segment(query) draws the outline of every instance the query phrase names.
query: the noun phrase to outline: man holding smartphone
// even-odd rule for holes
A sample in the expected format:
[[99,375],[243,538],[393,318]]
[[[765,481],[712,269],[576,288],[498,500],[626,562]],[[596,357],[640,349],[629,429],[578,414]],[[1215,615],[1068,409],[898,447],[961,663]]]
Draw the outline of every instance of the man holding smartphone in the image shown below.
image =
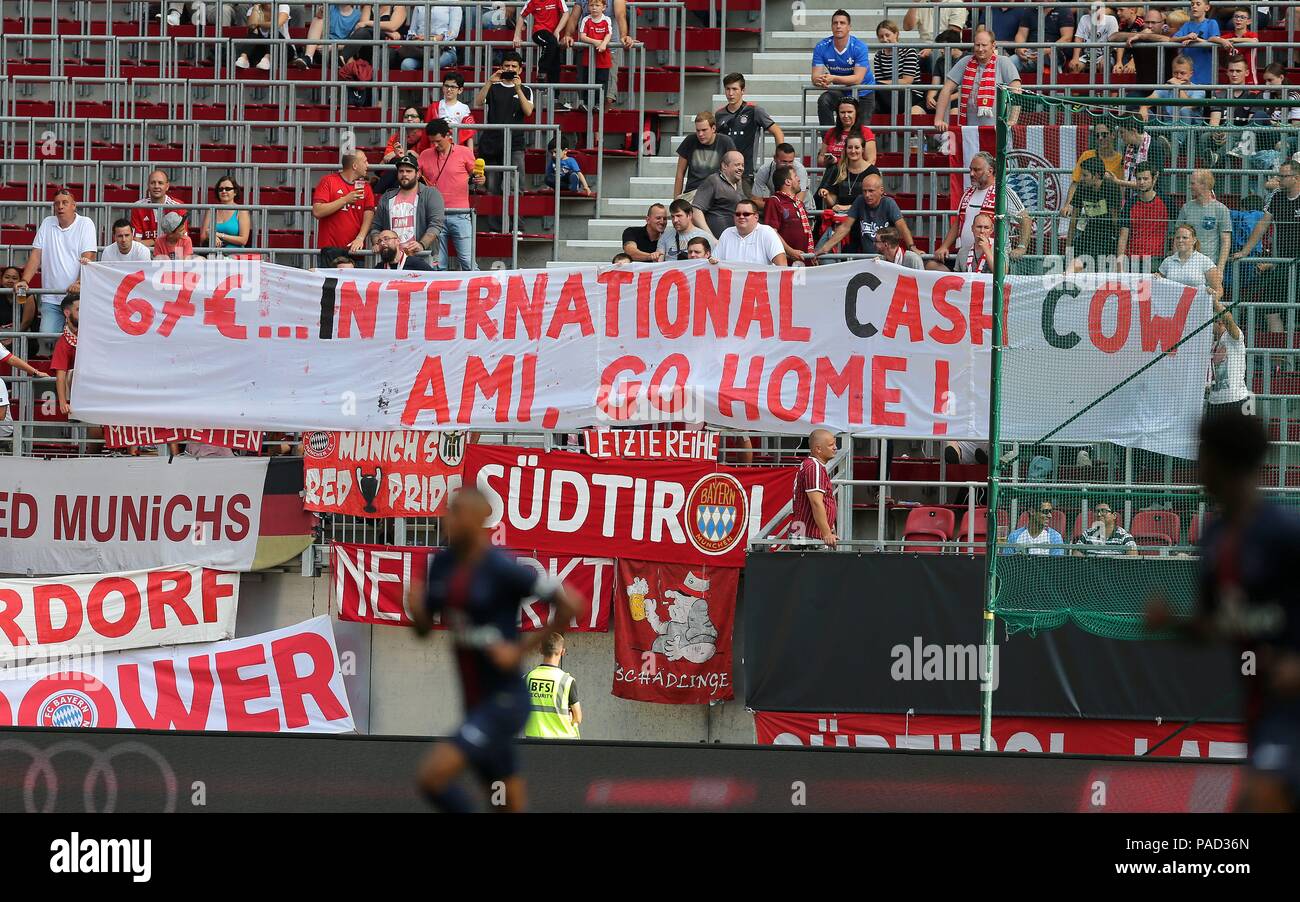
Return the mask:
[[[504,53],[501,65],[475,96],[473,107],[485,109],[485,123],[489,125],[521,125],[534,110],[533,93],[522,83],[523,59],[517,51],[509,50]],[[489,167],[503,165],[505,161],[505,129],[489,128],[481,131],[477,141],[479,153]],[[527,141],[527,132],[519,131],[510,135],[510,162],[515,168],[515,178],[522,176],[525,145]],[[487,191],[507,196],[513,192],[513,181],[502,179],[502,170],[487,172]],[[487,231],[503,231],[504,225],[500,219],[488,219]]]
[[374,216],[377,201],[366,179],[368,161],[364,152],[359,150],[342,156],[340,171],[326,175],[317,186],[312,196],[312,215],[318,222],[318,247],[322,249],[344,247],[354,254],[361,252],[365,246]]

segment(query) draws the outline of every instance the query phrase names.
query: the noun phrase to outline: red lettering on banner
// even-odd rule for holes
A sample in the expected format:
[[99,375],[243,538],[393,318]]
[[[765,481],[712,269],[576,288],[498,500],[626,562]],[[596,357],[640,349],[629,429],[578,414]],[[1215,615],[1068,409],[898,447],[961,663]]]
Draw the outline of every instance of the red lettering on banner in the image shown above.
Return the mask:
[[[634,375],[642,375],[646,370],[646,365],[640,358],[633,355],[624,355],[614,360],[607,366],[602,374],[596,401],[597,407],[601,412],[615,420],[624,420],[629,418],[642,384],[639,380],[635,381],[627,381],[622,377],[625,372]],[[626,396],[614,394],[616,388],[627,392]]]
[[203,324],[214,327],[224,337],[236,340],[245,340],[247,336],[247,327],[238,324],[235,318],[235,308],[236,300],[230,294],[231,288],[242,288],[242,278],[238,273],[227,277],[217,287],[212,295],[204,299],[203,305],[204,311]]
[[55,500],[55,540],[66,540],[85,541],[86,533],[86,510],[87,500],[85,496],[77,496],[69,509],[69,498],[65,495],[56,495]]
[[617,337],[619,333],[619,312],[622,290],[623,286],[627,285],[634,281],[635,273],[620,267],[615,267],[598,274],[596,278],[597,282],[606,286],[605,318],[605,337]]
[[520,395],[517,412],[517,418],[519,422],[524,423],[532,422],[532,406],[535,398],[536,386],[537,353],[527,353],[522,356],[522,366],[520,390]]
[[401,419],[402,424],[408,427],[414,425],[419,414],[426,410],[433,410],[437,424],[444,424],[450,421],[449,406],[440,358],[432,356],[426,356],[404,407]]
[[177,508],[183,508],[187,513],[192,511],[191,500],[186,496],[174,496],[166,503],[163,515],[163,525],[164,533],[170,541],[177,542],[187,539],[193,534],[190,527],[177,527],[174,516]]
[[993,329],[993,320],[992,315],[984,312],[985,292],[985,283],[981,281],[974,281],[969,283],[971,293],[969,309],[969,324],[971,343],[977,346],[983,345],[985,332]]
[[183,271],[165,270],[161,273],[160,281],[165,285],[180,286],[177,298],[166,302],[162,306],[163,318],[158,327],[157,334],[166,337],[170,335],[180,318],[193,316],[196,311],[192,299],[193,292],[200,282],[200,275],[196,272],[187,270]]
[[[779,419],[790,422],[800,419],[808,407],[811,390],[812,375],[809,366],[801,357],[786,357],[776,365],[768,383],[767,402],[768,410]],[[787,407],[783,402],[782,397],[785,377],[791,373],[797,374],[796,397],[793,405]]]
[[[1113,354],[1125,347],[1131,326],[1132,307],[1130,291],[1124,285],[1111,284],[1095,290],[1089,305],[1089,317],[1088,322],[1089,336],[1094,346],[1104,353]],[[1117,304],[1116,325],[1114,333],[1109,336],[1103,334],[1102,317],[1107,301],[1115,297]]]
[[76,671],[65,671],[38,681],[27,688],[19,707],[18,724],[25,726],[48,726],[43,717],[43,708],[61,693],[72,692],[89,698],[93,704],[94,714],[93,727],[110,728],[117,726],[117,705],[112,692],[106,684],[97,677]]
[[762,380],[765,358],[761,355],[750,358],[746,383],[742,386],[738,386],[735,381],[739,363],[739,354],[727,354],[724,358],[724,366],[718,393],[719,413],[723,416],[730,417],[734,416],[734,403],[739,402],[744,405],[745,419],[752,421],[759,419],[758,397]]
[[3,692],[0,692],[0,726],[10,726],[14,725],[12,710],[8,701]]
[[793,325],[793,300],[794,270],[785,270],[780,273],[779,306],[779,318],[778,337],[783,341],[797,341],[806,342],[811,340],[811,328]]
[[952,408],[952,396],[949,386],[949,361],[942,359],[936,359],[936,373],[933,411],[935,415],[933,426],[933,435],[947,435],[947,424],[939,418],[949,416]]
[[901,397],[901,389],[887,387],[887,382],[889,371],[906,372],[908,368],[908,358],[879,355],[872,357],[872,407],[871,424],[901,427],[906,426],[906,413],[887,410],[887,405],[898,403]]
[[584,286],[584,273],[576,272],[568,277],[561,289],[555,312],[546,333],[548,338],[558,338],[567,325],[578,324],[581,336],[589,336],[594,334],[594,328]]
[[115,291],[112,303],[116,324],[126,334],[132,336],[140,336],[146,333],[152,324],[155,314],[154,310],[146,299],[130,297],[130,292],[147,278],[142,270],[125,275]]
[[910,334],[909,341],[920,342],[924,340],[924,328],[922,322],[921,306],[918,287],[915,279],[900,275],[897,279],[896,287],[893,294],[883,330],[884,338],[895,338],[899,328],[907,328]]
[[1183,337],[1187,317],[1197,292],[1195,288],[1189,287],[1184,288],[1173,316],[1167,317],[1153,314],[1151,295],[1151,282],[1147,280],[1139,284],[1138,295],[1141,337],[1143,351],[1148,353],[1160,350],[1172,358],[1177,354],[1176,346]]
[[[335,658],[333,650],[325,638],[312,632],[279,638],[271,643],[271,657],[278,681],[285,718],[285,728],[292,729],[307,726],[310,722],[303,700],[306,696],[311,696],[327,721],[347,717],[347,710],[334,693],[330,685],[335,669]],[[299,656],[305,656],[311,660],[311,668],[305,673],[298,672],[295,662]]]
[[488,371],[481,357],[472,355],[467,358],[457,421],[465,423],[471,422],[477,395],[480,391],[485,399],[495,395],[495,421],[508,423],[509,417],[515,359],[513,355],[505,355],[498,362],[494,370]]
[[490,312],[500,300],[501,294],[500,281],[494,276],[482,276],[469,279],[467,287],[467,299],[465,321],[465,337],[469,340],[478,340],[480,327],[486,339],[496,339],[497,328],[490,316]]
[[947,319],[951,324],[950,328],[942,329],[937,326],[931,328],[927,334],[934,340],[942,344],[958,344],[966,335],[966,322],[959,308],[947,300],[947,295],[953,291],[961,292],[967,283],[960,275],[947,275],[937,279],[932,288],[932,303],[937,313]]
[[[114,538],[116,530],[117,496],[111,496],[105,497],[97,495],[91,498],[91,509],[90,526],[93,539],[99,542],[107,542]],[[100,518],[101,510],[106,507],[106,516]]]
[[[667,357],[654,372],[649,387],[649,401],[656,409],[669,414],[677,414],[686,407],[686,386],[689,381],[690,365],[689,359],[683,354],[672,354]],[[663,398],[661,385],[665,374],[670,370],[676,372],[677,378],[675,379],[666,404]]]
[[121,665],[118,669],[118,690],[123,707],[135,729],[160,729],[203,730],[207,728],[213,695],[214,681],[209,665],[209,655],[195,655],[188,659],[187,664],[193,688],[191,703],[188,707],[178,691],[175,664],[169,660],[152,661],[152,673],[157,698],[154,711],[150,712],[141,692],[141,671],[144,665]]
[[425,282],[412,280],[394,280],[387,283],[386,287],[396,293],[398,298],[394,336],[400,340],[408,340],[410,332],[410,319],[412,302],[415,294],[423,292],[426,286]]
[[338,338],[352,338],[354,322],[359,339],[374,339],[380,292],[380,282],[370,282],[365,285],[365,296],[363,300],[355,281],[343,281],[339,287]]
[[745,283],[741,293],[741,302],[734,333],[736,337],[747,338],[750,325],[756,322],[759,326],[759,336],[765,338],[774,337],[774,329],[766,273],[755,271],[747,274]]
[[214,657],[215,669],[221,681],[222,694],[228,730],[253,730],[274,732],[279,730],[280,724],[279,714],[276,710],[249,712],[246,705],[250,702],[271,697],[269,677],[261,672],[247,678],[240,678],[239,668],[261,666],[266,664],[263,645],[255,645],[216,653]]
[[[187,603],[187,597],[192,587],[191,577],[187,570],[149,572],[147,579],[146,590],[150,629],[161,630],[166,627],[166,608],[171,608],[178,622],[183,625],[196,625],[198,621]],[[208,617],[207,584],[209,572],[213,575],[215,585],[215,573],[205,569],[203,573],[205,622],[215,622],[215,598],[213,605],[212,617]]]
[[[669,270],[663,274],[659,280],[655,294],[655,316],[657,329],[663,337],[673,339],[681,337],[688,329],[691,313],[691,297],[689,284],[684,273],[679,270]],[[668,294],[675,289],[676,293],[676,307],[675,314],[670,316]]]
[[[36,642],[43,645],[67,642],[73,639],[81,629],[83,618],[83,611],[80,599],[73,588],[67,584],[51,583],[33,587],[33,602],[37,633]],[[53,625],[52,604],[55,600],[63,606],[63,625],[57,628]]]
[[524,276],[512,275],[507,279],[505,310],[505,320],[502,331],[503,339],[515,339],[517,332],[517,323],[522,324],[525,333],[531,340],[538,340],[541,336],[541,328],[548,278],[548,274],[544,272],[534,277],[532,295],[528,294]]
[[14,590],[0,589],[0,620],[0,631],[12,646],[25,646],[29,644],[27,638],[15,621],[22,610],[23,604],[21,596]]
[[251,498],[241,493],[230,496],[227,500],[226,512],[229,524],[226,530],[226,537],[228,541],[239,541],[245,538],[249,533],[251,526],[250,516],[252,505]]
[[[86,615],[93,630],[106,638],[119,638],[130,633],[138,622],[141,609],[141,601],[138,590],[132,580],[122,577],[103,577],[92,586],[86,601]],[[121,595],[124,603],[121,617],[115,622],[108,621],[104,611],[104,604],[106,597],[115,592]]]
[[838,372],[828,357],[817,357],[811,418],[814,423],[825,422],[828,392],[839,397],[848,394],[848,422],[855,425],[863,423],[864,401],[864,377],[865,361],[862,355],[855,354],[850,356],[843,369]]
[[145,541],[147,513],[147,499],[143,497],[135,498],[122,497],[122,525],[121,536],[123,540]]
[[[201,595],[202,621],[208,623],[216,622],[218,618],[217,608],[220,601],[235,596],[237,585],[219,581],[220,571],[204,568],[201,574]],[[186,622],[184,617],[181,617],[182,624]]]
[[[726,337],[728,333],[729,309],[732,272],[727,269],[711,267],[702,267],[697,271],[694,294],[693,335],[704,336],[706,320],[711,322],[714,337]],[[717,284],[712,280],[716,274]]]
[[635,302],[636,324],[636,337],[641,338],[649,338],[650,305],[652,276],[650,272],[644,271],[638,274]]
[[[6,512],[3,505],[6,498],[10,498],[8,513],[10,525],[7,529],[0,524],[0,538],[9,537],[16,539],[30,538],[35,532],[37,521],[37,510],[35,498],[27,493],[14,493],[11,497],[5,492],[0,492],[0,523],[2,523]],[[27,516],[26,522],[21,521],[24,512]]]
[[459,290],[460,281],[436,281],[428,283],[426,306],[425,337],[426,341],[449,341],[456,338],[455,327],[442,325],[442,318],[452,315],[451,303],[444,303],[441,298],[442,292]]

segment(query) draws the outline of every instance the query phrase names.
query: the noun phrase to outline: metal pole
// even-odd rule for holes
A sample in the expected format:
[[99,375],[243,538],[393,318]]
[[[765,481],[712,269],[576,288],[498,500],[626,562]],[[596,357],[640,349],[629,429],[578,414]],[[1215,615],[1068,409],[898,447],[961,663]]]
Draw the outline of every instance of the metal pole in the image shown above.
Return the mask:
[[993,335],[991,340],[989,433],[990,437],[989,468],[985,551],[988,564],[983,621],[984,658],[981,662],[980,709],[980,749],[992,752],[991,722],[993,697],[993,676],[996,630],[995,612],[998,490],[999,390],[1001,339],[1003,326],[1002,299],[1006,273],[1007,233],[1005,182],[1004,178],[1006,154],[1009,144],[1009,130],[1006,123],[1009,112],[1009,91],[1004,87],[999,87],[997,94],[996,138],[998,171],[995,204],[996,223],[993,283]]

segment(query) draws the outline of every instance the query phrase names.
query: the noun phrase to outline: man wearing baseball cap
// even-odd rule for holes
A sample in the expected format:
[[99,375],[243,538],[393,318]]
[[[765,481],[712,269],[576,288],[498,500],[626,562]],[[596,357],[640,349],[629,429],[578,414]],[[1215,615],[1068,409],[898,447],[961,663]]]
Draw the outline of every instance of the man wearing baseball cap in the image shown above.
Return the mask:
[[390,230],[397,234],[399,247],[404,256],[409,257],[425,253],[436,246],[445,224],[445,204],[440,192],[435,188],[420,184],[420,169],[418,157],[409,151],[395,160],[397,186],[383,195],[378,202],[369,238],[372,247],[378,254],[380,233]]

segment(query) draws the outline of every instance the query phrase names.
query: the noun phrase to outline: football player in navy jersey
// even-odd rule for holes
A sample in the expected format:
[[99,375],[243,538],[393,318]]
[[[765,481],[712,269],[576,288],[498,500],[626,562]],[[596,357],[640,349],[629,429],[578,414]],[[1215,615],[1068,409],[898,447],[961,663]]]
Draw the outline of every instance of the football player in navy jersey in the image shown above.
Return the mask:
[[[476,805],[454,781],[467,766],[474,768],[494,799],[504,790],[502,810],[521,811],[525,803],[525,787],[517,765],[513,741],[528,719],[531,702],[521,673],[521,662],[552,633],[563,632],[577,606],[557,580],[539,573],[492,544],[485,524],[491,508],[483,494],[473,487],[462,487],[450,501],[444,522],[449,546],[431,557],[426,575],[413,578],[407,597],[408,610],[420,636],[429,633],[436,613],[450,629],[463,691],[465,721],[451,740],[436,743],[417,773],[419,787],[431,803],[445,812],[470,812]],[[531,595],[553,603],[553,616],[547,627],[520,637],[518,614],[521,603]]]
[[[1198,604],[1192,619],[1176,626],[1193,637],[1236,643],[1242,649],[1247,698],[1245,715],[1250,769],[1238,806],[1245,811],[1295,811],[1300,800],[1300,581],[1292,568],[1300,555],[1300,515],[1262,499],[1257,482],[1270,445],[1262,419],[1235,410],[1210,414],[1201,422],[1199,460],[1200,480],[1219,506],[1216,518],[1207,526],[1201,541],[1201,572]],[[1149,607],[1148,624],[1157,628],[1171,625],[1168,606],[1158,599]],[[1256,666],[1248,669],[1246,653],[1250,653]]]

